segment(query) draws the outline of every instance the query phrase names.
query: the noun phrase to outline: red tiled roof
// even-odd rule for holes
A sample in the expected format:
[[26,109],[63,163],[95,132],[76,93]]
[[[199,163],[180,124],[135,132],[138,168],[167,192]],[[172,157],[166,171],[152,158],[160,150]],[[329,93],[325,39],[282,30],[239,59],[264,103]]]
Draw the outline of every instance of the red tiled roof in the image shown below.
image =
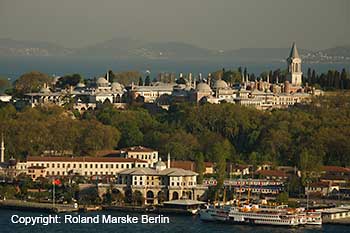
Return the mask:
[[309,187],[329,187],[329,182],[313,182],[315,183],[311,183],[310,182]]
[[33,156],[27,156],[27,161],[49,162],[52,161],[71,162],[132,162],[147,163],[147,161],[131,158],[111,157],[53,157]]
[[95,152],[97,157],[107,157],[120,156],[121,152],[120,150],[100,150]]
[[185,170],[188,170],[195,171],[195,163],[192,161],[171,161],[170,163],[170,167],[173,168],[181,168]]
[[121,152],[125,152],[123,151],[128,152],[155,152],[156,150],[148,148],[141,146],[134,146],[132,147],[124,148],[120,149]]
[[247,165],[236,164],[235,166],[234,164],[232,168],[235,169],[243,170],[244,169],[249,168],[249,166]]
[[277,170],[259,170],[257,173],[261,175],[268,176],[283,177],[287,177],[287,174],[285,172]]
[[214,166],[214,163],[212,162],[204,162],[204,164],[206,168],[210,168]]
[[343,172],[347,173],[348,171],[350,174],[350,169],[344,167],[336,166],[322,166],[321,169],[322,171],[331,172]]

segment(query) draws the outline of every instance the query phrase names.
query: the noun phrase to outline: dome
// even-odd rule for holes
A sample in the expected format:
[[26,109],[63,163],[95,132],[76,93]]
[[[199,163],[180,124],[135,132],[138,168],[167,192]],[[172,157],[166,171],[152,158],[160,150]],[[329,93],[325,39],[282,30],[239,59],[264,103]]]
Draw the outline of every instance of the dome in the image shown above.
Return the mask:
[[112,90],[115,90],[119,91],[123,90],[123,86],[119,83],[117,82],[113,82],[111,85]]
[[218,80],[214,83],[214,88],[217,89],[224,89],[228,88],[228,87],[227,83],[223,80],[220,79]]
[[51,92],[48,86],[44,86],[40,89],[40,93],[50,93]]
[[158,171],[161,171],[167,168],[166,164],[165,163],[160,160],[162,159],[159,159],[155,165],[155,169]]
[[199,83],[196,88],[197,91],[200,92],[210,92],[212,91],[209,85],[205,83],[201,82],[203,83]]
[[103,86],[109,83],[104,77],[101,77],[97,79],[96,84],[99,86]]
[[84,88],[85,86],[85,84],[80,82],[79,82],[76,87],[80,88]]

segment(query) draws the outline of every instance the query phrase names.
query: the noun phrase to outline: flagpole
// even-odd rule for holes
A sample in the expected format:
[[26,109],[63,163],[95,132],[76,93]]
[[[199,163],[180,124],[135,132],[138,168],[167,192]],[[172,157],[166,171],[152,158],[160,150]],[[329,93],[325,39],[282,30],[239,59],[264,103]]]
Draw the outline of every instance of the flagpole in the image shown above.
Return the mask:
[[55,179],[53,182],[53,207],[55,207]]

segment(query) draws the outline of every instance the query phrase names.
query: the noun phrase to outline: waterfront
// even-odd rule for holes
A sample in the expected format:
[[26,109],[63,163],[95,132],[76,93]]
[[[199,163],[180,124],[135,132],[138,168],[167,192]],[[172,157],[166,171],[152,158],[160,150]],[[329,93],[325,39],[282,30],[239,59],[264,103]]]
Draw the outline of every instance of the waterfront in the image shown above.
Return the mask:
[[[135,70],[144,74],[146,70],[151,70],[151,77],[156,77],[159,72],[174,72],[178,74],[181,72],[186,73],[191,72],[195,74],[202,73],[203,75],[223,68],[230,69],[235,69],[239,67],[247,67],[249,72],[258,75],[265,71],[285,68],[285,63],[281,61],[269,62],[271,61],[249,62],[235,61],[234,58],[230,61],[223,61],[193,60],[188,61],[184,60],[152,60],[136,59],[126,60],[104,57],[17,57],[0,57],[0,76],[4,76],[14,80],[24,73],[32,70],[36,70],[50,74],[63,75],[73,73],[79,73],[85,78],[90,78],[102,75],[109,69],[117,72],[131,70]],[[350,63],[338,63],[332,64],[305,64],[303,67],[303,72],[307,72],[307,68],[315,69],[318,72],[327,72],[328,69],[335,69],[340,71],[343,68],[350,69]]]
[[[22,216],[34,217],[42,215],[47,217],[48,215],[37,212],[28,212],[4,210],[0,210],[0,228],[2,233],[14,232],[18,233],[31,231],[36,232],[41,232],[45,231],[46,233],[61,232],[65,232],[69,230],[71,232],[103,232],[107,233],[112,232],[131,232],[135,233],[142,232],[156,232],[160,233],[165,232],[170,232],[174,233],[179,232],[199,232],[203,233],[216,232],[253,232],[257,233],[270,232],[270,233],[279,232],[349,232],[349,226],[343,225],[324,225],[321,227],[309,227],[287,228],[263,226],[256,226],[234,225],[218,223],[205,223],[200,221],[198,216],[189,216],[169,215],[170,219],[170,224],[143,224],[139,223],[135,224],[104,224],[100,223],[96,224],[59,224],[43,225],[27,226],[19,224],[15,224],[11,223],[11,216],[16,214]],[[124,213],[101,211],[102,212],[79,213],[80,216],[87,216],[92,217],[105,215],[120,216],[122,217],[128,215]],[[135,214],[128,214],[131,216],[141,218],[141,215]],[[59,214],[62,218],[65,214]]]

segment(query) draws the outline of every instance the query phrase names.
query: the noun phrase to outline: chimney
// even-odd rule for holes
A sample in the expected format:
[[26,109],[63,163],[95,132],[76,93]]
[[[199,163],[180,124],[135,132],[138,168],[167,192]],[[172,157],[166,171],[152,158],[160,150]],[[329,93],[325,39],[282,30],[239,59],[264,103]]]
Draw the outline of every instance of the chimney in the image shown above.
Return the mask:
[[167,164],[167,168],[170,168],[171,164],[170,157],[170,153],[168,153]]

